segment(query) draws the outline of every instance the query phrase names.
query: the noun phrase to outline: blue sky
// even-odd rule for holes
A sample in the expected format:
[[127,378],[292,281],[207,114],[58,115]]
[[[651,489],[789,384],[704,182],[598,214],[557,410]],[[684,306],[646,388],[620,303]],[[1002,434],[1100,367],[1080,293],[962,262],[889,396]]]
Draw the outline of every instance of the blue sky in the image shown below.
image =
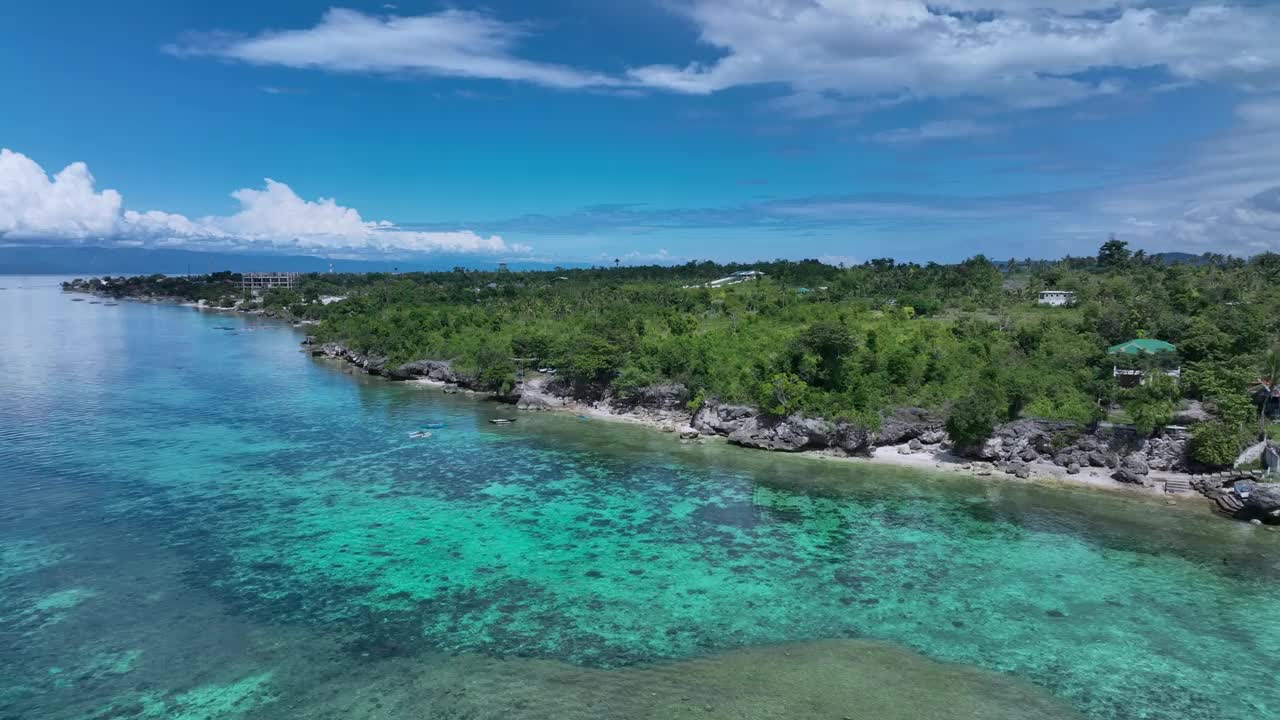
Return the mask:
[[460,253],[507,259],[664,261],[796,257],[958,260],[980,251],[999,258],[1091,253],[1110,232],[1147,249],[1257,253],[1280,244],[1280,7],[1263,1],[1228,4],[1091,0],[663,0],[659,2],[372,2],[70,3],[12,3],[0,28],[0,148],[0,242],[294,252],[352,258]]

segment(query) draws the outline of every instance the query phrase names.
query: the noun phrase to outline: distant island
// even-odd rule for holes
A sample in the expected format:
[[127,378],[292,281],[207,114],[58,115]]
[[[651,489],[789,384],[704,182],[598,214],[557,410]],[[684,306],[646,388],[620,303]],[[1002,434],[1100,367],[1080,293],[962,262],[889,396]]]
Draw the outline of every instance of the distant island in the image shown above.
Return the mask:
[[1154,257],[1112,239],[1093,257],[1043,261],[994,261],[978,256],[957,264],[905,264],[882,258],[847,268],[806,261],[571,269],[530,272],[310,273],[275,282],[227,272],[187,277],[152,276],[91,278],[64,283],[64,288],[118,297],[164,298],[316,324],[307,342],[315,355],[338,357],[391,380],[422,379],[484,392],[527,408],[597,408],[671,426],[689,438],[714,433],[746,447],[859,456],[890,447],[903,455],[949,453],[984,473],[998,469],[1024,478],[1046,464],[1072,475],[1095,469],[1124,484],[1202,491],[1239,518],[1280,523],[1278,486],[1238,474],[1204,475],[1243,462],[1243,469],[1264,470],[1276,454],[1266,442],[1279,403],[1271,385],[1279,377],[1280,255]]

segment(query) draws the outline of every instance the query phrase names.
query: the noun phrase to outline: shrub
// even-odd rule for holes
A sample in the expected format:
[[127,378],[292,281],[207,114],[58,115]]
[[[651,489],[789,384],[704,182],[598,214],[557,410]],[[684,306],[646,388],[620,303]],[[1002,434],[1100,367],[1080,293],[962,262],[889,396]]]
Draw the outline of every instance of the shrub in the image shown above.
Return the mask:
[[810,388],[803,380],[791,373],[777,373],[768,380],[759,384],[756,399],[758,406],[766,413],[781,416],[786,416],[802,408],[810,392]]
[[1191,458],[1201,464],[1220,467],[1232,464],[1248,441],[1249,435],[1243,428],[1220,421],[1212,421],[1198,424],[1193,431],[1188,450]]
[[952,440],[962,447],[974,447],[989,438],[1000,418],[1007,402],[992,388],[981,388],[960,399],[952,408],[946,422],[946,429]]

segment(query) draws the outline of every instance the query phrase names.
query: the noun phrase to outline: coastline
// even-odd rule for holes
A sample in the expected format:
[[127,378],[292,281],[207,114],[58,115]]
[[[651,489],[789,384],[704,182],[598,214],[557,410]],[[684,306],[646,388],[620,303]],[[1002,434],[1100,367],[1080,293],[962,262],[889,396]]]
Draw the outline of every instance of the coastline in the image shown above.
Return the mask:
[[[1076,474],[1069,474],[1066,469],[1051,463],[1040,462],[1026,463],[1031,473],[1025,479],[985,461],[977,461],[943,450],[900,451],[908,446],[887,445],[872,448],[870,453],[863,455],[843,455],[817,450],[782,452],[742,447],[736,448],[745,452],[763,452],[835,462],[888,466],[941,474],[957,474],[976,479],[1084,488],[1145,498],[1164,498],[1167,506],[1179,505],[1178,501],[1203,501],[1209,511],[1213,504],[1197,491],[1165,492],[1164,482],[1172,478],[1190,479],[1195,476],[1188,473],[1153,471],[1152,476],[1160,486],[1133,485],[1117,482],[1099,469],[1087,468]],[[558,404],[546,404],[533,408],[516,406],[520,412],[544,412],[585,417],[594,420],[632,425],[675,436],[676,442],[715,442],[732,445],[725,436],[697,433],[697,437],[680,437],[692,431],[693,414],[669,412],[656,417],[651,414],[622,411],[562,398]],[[454,387],[451,383],[421,378],[407,382],[427,389],[456,392],[479,397],[491,397],[490,393]]]
[[[759,450],[813,459],[897,467],[939,474],[956,474],[975,479],[1084,488],[1150,499],[1163,498],[1165,506],[1177,506],[1180,500],[1204,502],[1206,511],[1230,519],[1237,519],[1217,509],[1211,495],[1194,488],[1197,475],[1185,472],[1151,469],[1142,485],[1113,480],[1111,468],[1081,467],[1074,473],[1057,464],[1039,459],[1008,464],[963,457],[940,445],[913,447],[914,443],[870,445],[864,452],[850,454],[829,449]],[[758,449],[730,441],[724,433],[712,433],[694,427],[696,414],[684,408],[659,410],[638,405],[628,408],[615,407],[609,400],[592,403],[545,393],[543,385],[532,380],[520,396],[502,398],[489,391],[470,388],[457,381],[421,377],[386,377],[447,393],[494,399],[513,404],[517,411],[553,412],[609,422],[625,423],[676,436],[679,442],[720,442],[746,450]],[[295,328],[317,323],[282,318],[259,309],[221,308],[170,297],[122,297],[136,302],[168,304],[200,310],[266,317],[288,323]],[[338,360],[347,373],[361,369],[372,375],[384,375],[381,364],[375,369],[367,365],[373,359],[318,353],[312,349],[311,354],[318,359]],[[1170,480],[1185,490],[1167,489]],[[525,395],[532,394],[534,402],[526,402]]]
[[318,320],[301,319],[301,320],[280,316],[263,309],[242,309],[238,303],[231,307],[222,307],[207,304],[202,301],[192,302],[179,297],[165,296],[114,296],[108,293],[81,289],[63,289],[62,293],[89,295],[95,297],[109,299],[116,302],[129,302],[145,304],[165,305],[195,309],[199,311],[264,317],[288,323],[296,327],[302,327],[318,325]]

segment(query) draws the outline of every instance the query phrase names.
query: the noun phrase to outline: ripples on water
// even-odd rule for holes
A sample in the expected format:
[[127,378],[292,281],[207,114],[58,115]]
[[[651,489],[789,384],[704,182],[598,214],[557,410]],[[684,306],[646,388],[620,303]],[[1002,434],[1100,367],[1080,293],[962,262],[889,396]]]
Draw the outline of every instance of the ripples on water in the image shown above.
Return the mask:
[[[250,319],[133,302],[114,307],[69,302],[48,279],[7,280],[0,298],[0,495],[0,718],[571,717],[914,717],[1262,718],[1280,715],[1273,673],[1280,632],[1276,534],[1150,500],[955,478],[674,443],[670,436],[570,418],[522,415],[518,425],[496,428],[484,420],[499,409],[479,401],[350,376],[297,352],[297,331]],[[428,440],[411,440],[407,432],[432,421],[447,424]]]

